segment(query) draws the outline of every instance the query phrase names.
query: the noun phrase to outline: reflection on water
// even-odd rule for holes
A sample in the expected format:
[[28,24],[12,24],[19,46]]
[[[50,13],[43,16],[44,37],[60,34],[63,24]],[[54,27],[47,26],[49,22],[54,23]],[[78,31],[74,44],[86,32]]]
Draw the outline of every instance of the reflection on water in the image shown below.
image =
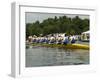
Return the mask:
[[75,49],[74,50],[68,49],[67,50],[63,49],[56,48],[52,48],[48,47],[50,48],[45,47],[33,46],[35,47],[26,48],[26,67],[33,67],[46,66],[50,66],[65,65],[76,65],[85,64],[89,64],[89,50]]

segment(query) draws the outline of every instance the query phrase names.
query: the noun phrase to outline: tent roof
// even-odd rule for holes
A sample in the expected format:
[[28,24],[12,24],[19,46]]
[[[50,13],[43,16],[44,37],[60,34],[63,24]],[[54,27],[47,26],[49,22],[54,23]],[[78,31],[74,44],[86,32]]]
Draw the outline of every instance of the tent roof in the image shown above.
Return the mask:
[[87,32],[83,32],[82,34],[86,34],[91,32],[89,31],[85,31]]

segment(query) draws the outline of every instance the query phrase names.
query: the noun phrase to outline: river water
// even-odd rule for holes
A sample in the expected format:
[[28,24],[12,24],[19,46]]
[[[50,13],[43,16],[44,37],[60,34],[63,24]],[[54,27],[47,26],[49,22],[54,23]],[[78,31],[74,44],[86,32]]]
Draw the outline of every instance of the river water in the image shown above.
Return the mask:
[[51,66],[66,65],[76,65],[89,64],[89,50],[76,49],[70,50],[72,49],[65,49],[67,50],[63,49],[55,48],[46,47],[34,46],[29,47],[31,48],[26,48],[26,67],[34,67],[47,66]]

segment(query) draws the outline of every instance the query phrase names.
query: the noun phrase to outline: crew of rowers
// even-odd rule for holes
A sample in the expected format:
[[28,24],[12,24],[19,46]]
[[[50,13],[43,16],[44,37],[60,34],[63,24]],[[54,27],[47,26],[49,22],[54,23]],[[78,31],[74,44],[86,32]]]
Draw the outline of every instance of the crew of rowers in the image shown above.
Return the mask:
[[60,36],[56,37],[55,36],[43,37],[29,37],[28,40],[29,42],[36,43],[42,43],[55,44],[62,44],[75,43],[76,39],[74,35],[72,36],[62,36],[64,37]]

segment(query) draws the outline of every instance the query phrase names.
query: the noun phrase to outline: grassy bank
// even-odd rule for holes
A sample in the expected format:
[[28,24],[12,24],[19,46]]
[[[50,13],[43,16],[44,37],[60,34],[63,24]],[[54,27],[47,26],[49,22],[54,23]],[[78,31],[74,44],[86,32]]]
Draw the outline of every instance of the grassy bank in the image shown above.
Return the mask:
[[68,49],[84,49],[89,50],[89,45],[77,44],[69,44],[65,45],[61,44],[47,44],[37,43],[33,43],[32,46],[36,46],[37,44],[37,46],[50,47],[55,47]]

